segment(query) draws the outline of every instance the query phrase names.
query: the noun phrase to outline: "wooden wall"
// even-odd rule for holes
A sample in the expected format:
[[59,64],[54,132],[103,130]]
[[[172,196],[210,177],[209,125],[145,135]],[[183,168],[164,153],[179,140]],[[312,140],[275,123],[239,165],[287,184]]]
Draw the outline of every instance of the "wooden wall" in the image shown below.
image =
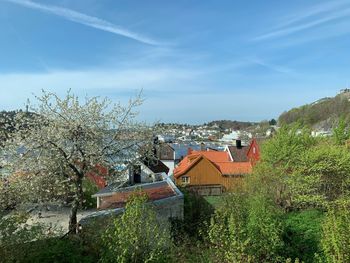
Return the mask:
[[[188,186],[197,186],[204,185],[202,186],[215,185],[222,185],[224,191],[230,190],[236,187],[237,185],[242,183],[242,177],[238,176],[222,176],[220,171],[210,162],[206,159],[201,159],[201,160],[188,171],[187,171],[185,176],[188,176],[190,179]],[[183,186],[182,180],[180,175],[180,177],[176,179],[176,184],[182,186]]]

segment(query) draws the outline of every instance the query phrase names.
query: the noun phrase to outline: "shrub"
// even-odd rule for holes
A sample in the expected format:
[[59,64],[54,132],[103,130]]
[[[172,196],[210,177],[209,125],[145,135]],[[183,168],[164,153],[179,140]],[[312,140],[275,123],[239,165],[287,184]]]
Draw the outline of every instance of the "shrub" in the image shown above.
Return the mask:
[[102,238],[104,246],[104,251],[103,249],[101,262],[167,262],[169,259],[171,245],[172,243],[169,230],[166,224],[157,220],[155,211],[150,205],[146,203],[147,197],[142,194],[136,194],[131,197],[127,203],[124,214],[113,221],[113,226],[107,229]]
[[283,239],[285,244],[283,252],[283,255],[290,257],[292,259],[298,258],[305,263],[310,262],[314,262],[314,257],[315,253],[319,254],[322,253],[320,241],[321,237],[322,227],[322,221],[325,214],[321,211],[315,209],[313,210],[308,210],[292,212],[285,215],[284,220],[285,227],[284,230]]
[[334,207],[330,207],[326,215],[326,217],[322,226],[323,232],[321,241],[324,258],[324,262],[333,263],[350,262],[350,211],[346,205],[341,205]]
[[96,198],[93,198],[92,195],[98,192],[99,189],[98,188],[96,184],[85,178],[84,177],[83,184],[83,205],[82,205],[84,209],[92,208],[96,208],[97,203]]
[[180,242],[182,242],[182,239],[189,237],[195,240],[201,240],[201,235],[206,232],[206,227],[210,221],[210,219],[214,212],[213,206],[203,197],[193,192],[184,188],[180,190],[184,193],[184,220],[177,220],[179,219],[172,220],[172,233],[174,238]]
[[249,197],[249,211],[246,229],[249,240],[249,253],[255,257],[258,262],[275,262],[279,260],[281,249],[283,245],[282,237],[283,229],[281,221],[281,215],[278,209],[274,206],[272,202],[265,197],[260,195]]
[[215,214],[212,218],[210,224],[208,231],[209,240],[211,243],[218,259],[224,262],[276,262],[279,258],[279,251],[283,244],[281,237],[282,229],[281,224],[279,220],[280,216],[273,206],[265,197],[258,195],[253,197],[249,197],[243,193],[233,193],[228,196],[227,205],[222,206]]

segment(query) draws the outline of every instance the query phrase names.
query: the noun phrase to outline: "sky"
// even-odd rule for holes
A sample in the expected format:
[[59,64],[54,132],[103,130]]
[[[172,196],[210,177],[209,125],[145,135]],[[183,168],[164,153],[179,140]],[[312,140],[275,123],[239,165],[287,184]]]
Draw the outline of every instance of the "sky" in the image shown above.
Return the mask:
[[43,88],[64,97],[68,89],[79,96],[94,96],[109,97],[112,101],[125,103],[142,89],[144,103],[139,109],[139,119],[151,122],[158,121],[200,124],[208,121],[225,119],[247,121],[258,121],[276,118],[284,111],[324,97],[336,95],[339,90],[350,86],[350,0],[315,1],[295,0],[291,1],[255,0],[248,1],[228,0],[213,1],[205,0],[149,0],[145,1],[121,0],[0,0],[0,110],[23,109],[28,97],[35,104],[35,95],[40,95]]

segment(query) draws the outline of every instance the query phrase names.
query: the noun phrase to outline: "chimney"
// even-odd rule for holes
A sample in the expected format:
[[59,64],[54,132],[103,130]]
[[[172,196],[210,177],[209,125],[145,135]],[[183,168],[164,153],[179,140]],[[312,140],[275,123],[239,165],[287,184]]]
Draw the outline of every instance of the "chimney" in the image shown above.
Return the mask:
[[205,145],[202,141],[200,148],[201,151],[205,151]]
[[187,155],[190,155],[192,152],[193,151],[192,148],[189,147],[187,153]]
[[242,147],[242,143],[240,139],[237,139],[236,142],[236,146],[237,148],[241,148]]

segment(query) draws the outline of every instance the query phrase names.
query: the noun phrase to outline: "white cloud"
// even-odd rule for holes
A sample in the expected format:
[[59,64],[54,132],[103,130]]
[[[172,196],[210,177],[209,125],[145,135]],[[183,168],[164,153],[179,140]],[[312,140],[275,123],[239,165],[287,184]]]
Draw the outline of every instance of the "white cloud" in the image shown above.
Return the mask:
[[250,58],[247,60],[254,64],[261,66],[276,72],[286,74],[291,74],[295,72],[292,69],[282,66],[270,63],[262,60],[258,58]]
[[320,15],[320,14],[333,12],[333,11],[343,7],[344,5],[348,5],[349,1],[348,0],[344,0],[338,1],[333,0],[333,1],[321,3],[321,4],[310,7],[311,8],[301,10],[300,12],[294,13],[288,16],[280,23],[275,27],[277,28],[281,28],[310,18],[314,16]]
[[134,32],[128,30],[122,27],[109,22],[99,18],[91,16],[69,9],[56,6],[40,4],[29,0],[4,0],[24,7],[38,10],[44,12],[56,15],[71,21],[85,25],[94,28],[108,32],[126,37],[146,44],[155,45],[160,45],[160,43],[153,39]]
[[33,98],[32,94],[39,94],[42,89],[49,90],[62,94],[69,89],[80,95],[99,95],[103,96],[108,95],[136,91],[144,88],[146,96],[148,91],[155,92],[162,92],[176,90],[178,87],[185,88],[187,83],[193,81],[200,72],[188,70],[183,70],[175,68],[156,68],[150,69],[140,68],[138,69],[129,69],[125,70],[113,69],[105,69],[81,71],[53,71],[45,73],[18,73],[0,74],[0,104],[7,109],[23,105],[28,97]]
[[[320,8],[315,11],[303,14],[304,15],[298,15],[284,22],[276,28],[269,32],[256,37],[252,40],[259,41],[286,36],[312,28],[325,24],[332,21],[344,18],[350,16],[350,8],[340,8],[337,10],[331,12],[331,6],[333,8],[335,7],[330,5],[329,10],[330,12],[326,12],[328,8]],[[309,18],[314,17],[313,20]]]

